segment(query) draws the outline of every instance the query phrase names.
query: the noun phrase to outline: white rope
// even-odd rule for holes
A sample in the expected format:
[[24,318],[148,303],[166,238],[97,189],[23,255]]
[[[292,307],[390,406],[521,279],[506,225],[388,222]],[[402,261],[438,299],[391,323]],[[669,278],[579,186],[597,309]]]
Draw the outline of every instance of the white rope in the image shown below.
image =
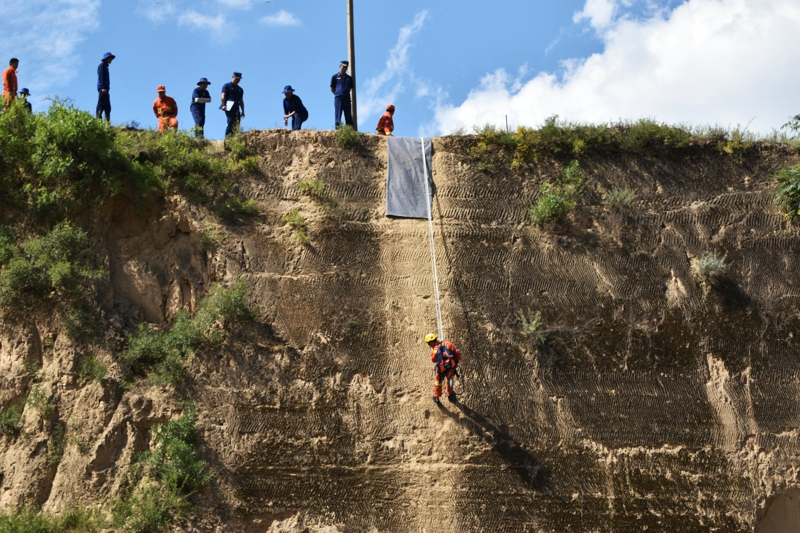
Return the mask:
[[431,207],[432,199],[429,185],[427,163],[424,142],[424,138],[421,138],[421,145],[423,168],[423,178],[425,185],[426,195],[425,200],[427,208],[430,240],[430,247],[432,270],[434,285],[434,291],[437,314],[438,336],[440,342],[444,340],[442,319],[441,306],[439,294],[438,275],[437,271],[432,216],[432,209]]

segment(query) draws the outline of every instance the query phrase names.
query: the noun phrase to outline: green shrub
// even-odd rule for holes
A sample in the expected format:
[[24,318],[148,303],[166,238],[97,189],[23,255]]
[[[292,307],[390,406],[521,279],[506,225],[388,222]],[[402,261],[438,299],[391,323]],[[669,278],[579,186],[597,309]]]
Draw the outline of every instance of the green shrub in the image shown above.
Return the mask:
[[195,448],[197,413],[192,404],[184,404],[184,412],[179,418],[162,425],[154,425],[151,431],[151,449],[139,455],[127,478],[128,484],[119,500],[114,504],[113,513],[115,525],[128,531],[147,533],[168,531],[171,524],[182,516],[189,507],[187,496],[207,484],[211,478],[204,461],[199,459]]
[[50,403],[49,398],[41,387],[33,387],[29,395],[26,400],[26,404],[32,408],[38,410],[44,417],[48,416],[53,412],[54,408]]
[[334,135],[335,140],[341,147],[352,147],[357,146],[360,142],[361,134],[348,125],[342,124],[336,129]]
[[708,281],[723,274],[729,269],[730,265],[725,263],[725,259],[727,258],[727,254],[721,256],[716,252],[706,252],[698,258],[694,258],[691,263],[692,271],[695,278],[701,281]]
[[217,231],[217,225],[213,223],[204,222],[203,229],[200,233],[200,239],[202,244],[206,247],[210,247],[223,242],[227,239],[227,235]]
[[638,196],[635,189],[622,188],[612,187],[612,190],[605,190],[601,189],[600,191],[603,197],[602,204],[606,206],[624,206],[629,204],[635,200]]
[[168,533],[173,522],[181,519],[191,506],[186,499],[176,492],[164,489],[154,482],[144,482],[115,502],[112,509],[113,523],[117,530],[129,533]]
[[235,219],[237,215],[241,215],[251,217],[256,216],[260,214],[260,210],[257,204],[253,199],[249,199],[242,203],[237,197],[231,197],[218,209],[217,214],[220,218],[230,220]]
[[294,209],[290,212],[282,217],[282,223],[287,224],[295,230],[294,232],[295,236],[301,244],[308,244],[309,240],[306,229],[307,221],[300,213],[299,209]]
[[128,348],[121,358],[136,371],[144,372],[149,371],[151,381],[157,384],[174,383],[183,372],[183,360],[205,343],[214,344],[222,338],[218,327],[228,327],[234,319],[252,319],[258,311],[248,309],[245,299],[247,291],[245,279],[241,278],[229,288],[225,289],[216,284],[212,285],[208,295],[199,302],[197,312],[193,318],[186,310],[180,310],[176,315],[171,328],[166,331],[156,331],[144,324],[140,324],[136,333],[129,339]]
[[540,187],[540,195],[536,204],[529,209],[529,217],[533,223],[540,226],[546,224],[562,220],[574,209],[576,202],[582,194],[585,186],[585,182],[578,162],[574,159],[561,173],[555,184],[543,183]]
[[18,509],[0,511],[0,533],[99,533],[109,526],[100,510],[81,507],[71,507],[61,510],[59,514],[37,511],[29,507]]
[[13,255],[0,270],[0,312],[19,312],[38,303],[51,305],[57,302],[72,301],[88,289],[90,282],[101,277],[102,271],[91,269],[87,234],[68,222],[62,222],[44,236],[27,239],[21,246],[4,248]]
[[78,373],[78,377],[81,382],[85,382],[91,380],[101,381],[107,376],[107,366],[95,356],[90,356],[83,359]]
[[13,436],[21,426],[22,412],[18,405],[11,405],[1,411],[0,412],[0,432],[9,437]]
[[315,198],[320,198],[323,196],[325,189],[325,182],[317,178],[308,180],[306,179],[300,181],[298,187],[302,194]]
[[63,455],[65,442],[65,430],[63,424],[56,424],[50,432],[50,437],[48,441],[48,445],[47,462],[50,464],[57,464],[60,462]]
[[541,311],[538,311],[533,315],[529,309],[527,315],[520,309],[519,314],[522,324],[521,334],[527,337],[532,338],[541,344],[545,343],[546,338],[543,332],[544,324]]
[[778,184],[778,191],[776,195],[776,201],[784,212],[789,217],[794,217],[800,215],[800,165],[796,165],[790,168],[785,167],[774,176]]
[[97,327],[94,315],[91,311],[82,307],[78,307],[71,310],[65,318],[63,323],[64,331],[70,339],[77,340],[85,340],[93,335]]

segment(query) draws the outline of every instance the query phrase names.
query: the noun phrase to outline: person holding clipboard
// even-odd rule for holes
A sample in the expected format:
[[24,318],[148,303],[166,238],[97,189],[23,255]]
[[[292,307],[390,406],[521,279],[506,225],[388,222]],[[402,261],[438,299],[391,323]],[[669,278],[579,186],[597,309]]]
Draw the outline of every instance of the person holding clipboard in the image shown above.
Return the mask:
[[225,133],[226,137],[238,132],[240,119],[245,117],[245,109],[243,97],[244,90],[238,85],[243,75],[239,72],[234,72],[230,83],[223,84],[221,97],[222,103],[220,107],[226,113],[227,119],[227,125]]

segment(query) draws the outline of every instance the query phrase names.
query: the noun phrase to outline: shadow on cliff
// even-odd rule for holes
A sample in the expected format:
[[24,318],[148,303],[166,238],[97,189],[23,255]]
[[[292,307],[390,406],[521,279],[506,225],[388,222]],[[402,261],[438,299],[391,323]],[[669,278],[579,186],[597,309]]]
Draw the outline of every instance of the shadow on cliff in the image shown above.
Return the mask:
[[440,411],[473,434],[482,438],[504,462],[508,464],[509,468],[516,473],[525,487],[531,490],[542,492],[548,491],[550,474],[549,470],[531,454],[523,449],[518,442],[505,431],[492,424],[487,418],[457,401],[453,404],[460,410],[463,416],[449,410],[445,406],[440,406]]

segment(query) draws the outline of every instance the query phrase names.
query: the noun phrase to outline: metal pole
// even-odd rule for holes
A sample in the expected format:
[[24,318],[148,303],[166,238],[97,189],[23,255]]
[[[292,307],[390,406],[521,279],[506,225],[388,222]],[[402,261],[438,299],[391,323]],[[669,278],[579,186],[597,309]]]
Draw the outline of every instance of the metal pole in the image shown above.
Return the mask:
[[353,10],[353,0],[347,0],[348,32],[348,59],[350,66],[350,76],[352,77],[353,85],[351,92],[352,113],[353,123],[353,129],[358,131],[357,112],[356,83],[356,67],[355,54],[354,33]]

